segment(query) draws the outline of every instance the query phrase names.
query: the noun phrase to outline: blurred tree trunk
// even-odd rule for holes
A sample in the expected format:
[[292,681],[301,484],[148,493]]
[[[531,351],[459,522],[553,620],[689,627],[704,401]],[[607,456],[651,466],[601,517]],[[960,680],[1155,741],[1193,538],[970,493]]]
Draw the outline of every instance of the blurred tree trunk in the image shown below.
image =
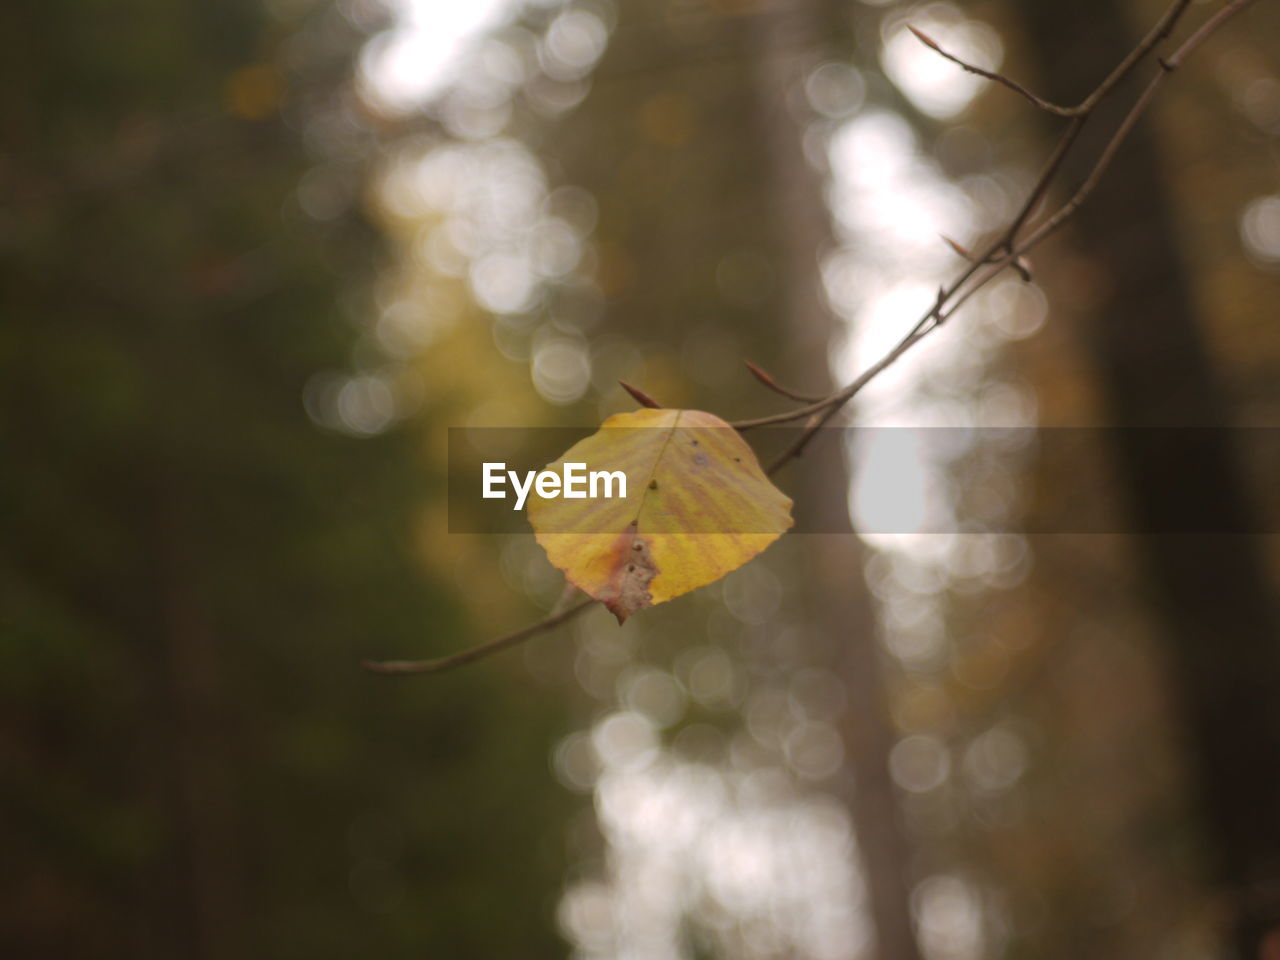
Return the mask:
[[[365,34],[346,9],[327,2],[275,9],[255,2],[218,5],[147,0],[91,5],[56,1],[0,5],[0,188],[11,201],[0,214],[0,803],[0,958],[213,959],[232,957],[563,957],[545,893],[561,879],[565,795],[546,775],[546,745],[565,728],[562,707],[512,670],[473,671],[424,693],[362,674],[356,663],[369,654],[455,647],[464,641],[457,580],[432,574],[426,552],[438,549],[416,521],[444,496],[425,466],[427,444],[408,428],[361,439],[313,424],[302,398],[318,373],[344,377],[356,350],[378,365],[362,321],[376,314],[368,293],[384,253],[359,203],[312,218],[299,198],[299,184],[319,175],[342,197],[362,194],[370,139],[347,81]],[[443,426],[449,406],[437,403],[419,419],[422,437]]]
[[[1256,536],[1169,534],[1191,521],[1223,530],[1259,530],[1227,429],[1197,431],[1194,462],[1173,455],[1156,432],[1114,432],[1113,462],[1125,494],[1141,563],[1152,587],[1153,611],[1171,651],[1198,778],[1200,811],[1220,882],[1230,895],[1240,956],[1257,958],[1260,936],[1280,923],[1280,799],[1280,700],[1274,693],[1280,670],[1279,629]],[[1093,308],[1081,314],[1077,334],[1096,374],[1108,424],[1124,427],[1228,427],[1232,414],[1187,281],[1191,268],[1177,246],[1171,196],[1160,174],[1163,154],[1149,127],[1142,125],[1121,152],[1093,200],[1078,213],[1069,242],[1090,258],[1090,275],[1101,292]],[[1043,93],[1057,102],[1077,102],[1135,42],[1122,6],[1103,0],[1085,0],[1072,4],[1041,2],[1017,5],[1027,24],[1034,62],[1044,65]],[[1116,120],[1115,110],[1094,120],[1093,141],[1080,144],[1066,174],[1068,183],[1079,182],[1090,155]]]
[[[643,386],[667,404],[710,409],[731,416],[778,410],[780,399],[754,384],[740,366],[742,357],[775,358],[775,372],[806,390],[820,390],[829,384],[829,351],[838,326],[823,297],[818,266],[831,229],[818,173],[809,166],[802,147],[803,127],[793,110],[806,70],[828,55],[848,54],[837,46],[847,37],[847,9],[829,0],[743,4],[690,4],[659,8],[635,0],[619,5],[618,23],[588,99],[558,130],[551,151],[563,166],[566,181],[589,190],[600,200],[597,277],[607,299],[609,327],[644,349]],[[886,717],[873,610],[864,584],[862,547],[851,534],[804,537],[793,555],[807,554],[808,570],[785,574],[790,583],[806,583],[803,663],[833,670],[846,685],[849,706],[844,718],[845,759],[855,772],[857,789],[845,792],[861,853],[880,960],[917,959],[909,906],[908,855],[886,760],[893,736]],[[825,515],[824,529],[848,529],[847,479],[842,450],[833,435],[806,454],[803,471],[793,465],[781,482],[797,500],[797,509]]]
[[[895,739],[888,714],[874,608],[863,574],[865,552],[852,530],[847,506],[851,477],[845,461],[842,431],[832,431],[813,443],[800,462],[791,465],[799,526],[825,531],[847,531],[806,536],[804,546],[811,655],[815,664],[832,668],[845,687],[849,702],[841,732],[856,782],[845,789],[856,831],[879,960],[916,960],[919,956],[910,908],[910,853],[887,761]],[[820,271],[822,253],[833,241],[820,178],[803,150],[803,127],[788,109],[789,100],[800,92],[806,71],[819,62],[825,40],[843,30],[841,5],[818,0],[773,0],[754,19],[755,61],[758,65],[758,121],[772,180],[770,191],[780,252],[780,319],[786,343],[779,373],[806,392],[824,393],[833,388],[828,355],[841,326],[825,299]]]
[[171,875],[163,895],[172,911],[167,918],[175,941],[171,947],[193,960],[219,960],[244,955],[242,892],[248,887],[240,863],[240,838],[243,834],[231,789],[235,778],[228,756],[233,729],[219,680],[219,644],[198,588],[200,580],[191,555],[198,547],[187,516],[193,508],[175,471],[162,468],[154,479],[149,508],[155,608],[150,626],[159,641],[155,669],[157,716],[163,720],[157,732],[157,764],[164,769],[171,827],[177,842],[162,869]]

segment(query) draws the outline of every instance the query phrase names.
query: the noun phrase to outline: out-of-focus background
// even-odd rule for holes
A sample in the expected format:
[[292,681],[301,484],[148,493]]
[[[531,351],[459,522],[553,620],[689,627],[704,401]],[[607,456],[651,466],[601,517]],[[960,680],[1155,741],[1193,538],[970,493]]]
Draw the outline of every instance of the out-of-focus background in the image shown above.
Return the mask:
[[[896,2],[892,0],[21,0],[0,7],[0,948],[6,958],[811,958],[821,960],[1280,957],[1280,637],[1276,618],[1277,536],[1168,536],[1173,512],[1209,505],[1247,530],[1277,530],[1280,468],[1263,448],[1214,432],[1195,461],[1167,463],[1120,443],[1062,463],[1026,445],[823,444],[777,478],[803,511],[897,534],[789,537],[733,576],[618,627],[603,610],[497,658],[444,677],[383,678],[359,671],[361,657],[439,656],[537,619],[563,585],[530,537],[448,534],[446,428],[589,426],[634,404],[615,386],[621,376],[665,402],[740,419],[785,407],[743,371],[748,357],[804,393],[850,379],[907,329],[961,262],[938,235],[975,246],[1015,212],[1062,124],[938,58],[904,30],[909,21],[955,52],[1066,103],[1081,99],[1162,12],[1156,0]],[[873,426],[1280,426],[1280,8],[1260,2],[1181,68],[1074,225],[1035,255],[1033,282],[1003,278],[859,398],[853,419]],[[1069,529],[1083,513],[1114,535],[918,534],[937,516]],[[1062,175],[1078,183],[1117,114],[1105,110]],[[1222,5],[1194,2],[1181,34]]]

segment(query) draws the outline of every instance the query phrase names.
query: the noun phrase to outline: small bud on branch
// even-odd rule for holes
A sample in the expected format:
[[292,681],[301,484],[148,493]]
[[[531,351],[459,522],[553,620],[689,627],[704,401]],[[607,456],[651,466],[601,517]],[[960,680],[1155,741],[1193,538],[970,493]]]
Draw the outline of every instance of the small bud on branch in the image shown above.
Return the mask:
[[940,235],[942,240],[955,252],[968,262],[974,262],[974,255],[967,249],[954,240],[944,235]]
[[791,399],[806,403],[813,403],[819,401],[820,397],[807,396],[787,388],[778,383],[771,375],[755,364],[750,361],[743,359],[743,363],[749,371],[758,381],[771,390]]
[[650,396],[641,390],[623,381],[619,380],[619,385],[644,407],[656,409],[662,409],[662,405],[655,400]]

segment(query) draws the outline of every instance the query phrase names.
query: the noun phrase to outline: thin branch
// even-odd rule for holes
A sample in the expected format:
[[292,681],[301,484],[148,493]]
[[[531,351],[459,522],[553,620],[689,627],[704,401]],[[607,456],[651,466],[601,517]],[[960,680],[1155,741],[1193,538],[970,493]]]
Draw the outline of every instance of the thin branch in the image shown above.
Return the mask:
[[1067,155],[1081,133],[1090,114],[1082,114],[1073,118],[1058,143],[1029,194],[1007,228],[1003,237],[993,245],[993,253],[1001,249],[1011,250],[1017,234],[1048,192]]
[[732,422],[731,425],[740,432],[759,427],[788,423],[821,413],[831,406],[839,394],[833,394],[802,407],[780,413],[757,418]]
[[575,605],[553,614],[518,631],[449,656],[427,660],[362,661],[361,666],[371,672],[384,675],[398,675],[440,673],[482,659],[523,642],[572,619],[598,603],[595,599],[588,598]]
[[906,28],[921,42],[949,61],[954,63],[968,72],[1003,85],[1023,97],[1039,109],[1059,117],[1069,117],[1073,115],[1073,108],[1063,107],[1041,98],[1022,85],[1002,74],[986,70],[961,59],[945,50],[935,40],[909,24]]
[[823,398],[802,394],[784,387],[774,377],[752,362],[744,359],[743,363],[757,380],[765,386],[781,395],[803,403],[813,403],[818,402]]
[[[1087,115],[1131,72],[1135,69],[1150,52],[1171,34],[1192,0],[1176,0],[1152,29],[1099,86],[1074,109],[1076,114]],[[1216,30],[1217,25],[1212,22],[1220,17],[1214,17],[1206,26],[1213,24],[1209,32]]]
[[1177,48],[1169,57],[1160,59],[1161,68],[1133,104],[1102,151],[1086,179],[1058,210],[1034,227],[1030,235],[1011,253],[992,264],[992,275],[980,277],[971,288],[952,302],[942,319],[948,318],[1011,260],[1025,255],[1058,230],[1084,203],[1096,187],[1123,144],[1169,75],[1223,23],[1257,0],[1234,0],[1220,10]]
[[792,459],[799,457],[821,428],[827,424],[859,391],[895,362],[921,339],[941,324],[942,320],[932,312],[924,316],[907,335],[889,352],[838,393],[825,409],[812,415],[801,434],[787,449],[768,465],[765,472],[771,476]]
[[[1054,212],[1032,225],[1029,235],[1019,241],[1018,236],[1056,178],[1066,156],[1095,107],[1171,33],[1190,4],[1190,0],[1175,0],[1155,26],[1088,97],[1073,109],[1048,103],[1007,78],[967,65],[939,48],[933,41],[914,29],[916,36],[946,58],[973,72],[1010,87],[1040,108],[1071,120],[1012,223],[980,254],[974,256],[950,240],[946,241],[970,262],[950,284],[940,289],[934,303],[887,353],[846,386],[816,401],[781,388],[768,374],[748,363],[749,368],[767,387],[805,404],[797,409],[733,424],[738,430],[805,420],[800,436],[767,467],[770,475],[801,454],[820,429],[841,411],[855,395],[924,338],[944,324],[951,316],[1006,268],[1026,271],[1022,258],[1063,225],[1088,198],[1166,78],[1228,20],[1257,0],[1232,0],[1202,25],[1169,56],[1159,60],[1160,69],[1128,111],[1080,187]],[[417,674],[442,672],[495,654],[572,619],[598,602],[589,598],[511,634],[444,658],[414,661],[365,661],[364,668],[379,674]],[[623,387],[645,406],[659,405],[641,391],[623,383]]]
[[1226,5],[1208,20],[1169,57],[1164,59],[1163,65],[1167,73],[1175,69],[1225,22],[1257,0],[1235,0]]
[[[1170,35],[1189,6],[1191,0],[1175,0],[1152,29],[1082,103],[1065,114],[1071,120],[1012,222],[977,256],[951,241],[946,241],[970,262],[963,271],[939,292],[937,299],[910,330],[879,360],[849,384],[818,401],[788,411],[733,424],[740,430],[806,420],[801,436],[766,468],[770,475],[801,454],[820,429],[867,384],[948,319],[974,295],[1008,267],[1030,279],[1024,256],[1063,225],[1088,198],[1168,75],[1232,17],[1257,0],[1233,0],[1206,21],[1168,57],[1159,59],[1160,69],[1129,110],[1095,162],[1084,182],[1058,209],[1034,225],[1026,239],[1018,240],[1019,234],[1048,191],[1095,107],[1165,39]],[[948,59],[956,60],[917,30],[913,33]],[[1004,83],[1003,77],[990,77]]]

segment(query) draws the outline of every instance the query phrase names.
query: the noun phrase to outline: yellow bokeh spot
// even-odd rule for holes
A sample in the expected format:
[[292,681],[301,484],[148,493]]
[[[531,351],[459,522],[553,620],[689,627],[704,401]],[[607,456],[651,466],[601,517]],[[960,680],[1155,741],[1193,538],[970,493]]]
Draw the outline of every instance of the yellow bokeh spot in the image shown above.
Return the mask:
[[256,64],[237,70],[226,81],[224,93],[225,108],[230,115],[247,120],[261,120],[273,114],[277,108],[282,94],[282,84],[274,67],[266,64]]

